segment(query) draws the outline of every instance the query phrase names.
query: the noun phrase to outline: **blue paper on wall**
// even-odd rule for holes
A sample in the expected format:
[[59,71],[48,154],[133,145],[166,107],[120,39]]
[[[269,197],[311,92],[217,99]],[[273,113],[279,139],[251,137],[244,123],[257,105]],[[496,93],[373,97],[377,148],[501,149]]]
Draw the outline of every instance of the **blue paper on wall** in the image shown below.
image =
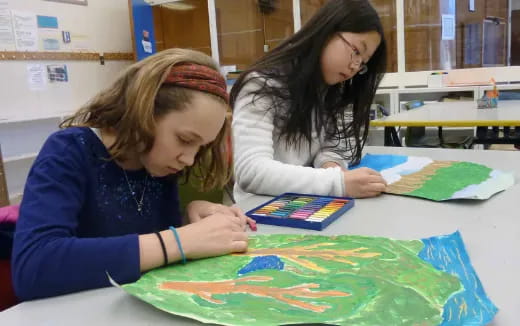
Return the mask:
[[38,28],[48,28],[57,29],[58,27],[58,18],[54,16],[47,16],[37,15],[37,22]]

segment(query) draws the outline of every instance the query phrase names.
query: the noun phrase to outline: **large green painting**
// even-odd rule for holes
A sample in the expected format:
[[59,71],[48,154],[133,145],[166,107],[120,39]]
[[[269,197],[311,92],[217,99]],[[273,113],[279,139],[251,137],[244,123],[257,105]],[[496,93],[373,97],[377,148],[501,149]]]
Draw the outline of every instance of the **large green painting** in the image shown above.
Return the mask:
[[469,261],[459,232],[451,235],[420,240],[403,241],[385,238],[357,236],[279,235],[254,236],[250,241],[250,248],[247,253],[193,261],[185,265],[174,265],[152,271],[144,275],[135,283],[123,285],[124,290],[164,311],[202,321],[227,325],[269,325],[323,323],[341,325],[483,325],[492,319],[497,309],[487,297]]

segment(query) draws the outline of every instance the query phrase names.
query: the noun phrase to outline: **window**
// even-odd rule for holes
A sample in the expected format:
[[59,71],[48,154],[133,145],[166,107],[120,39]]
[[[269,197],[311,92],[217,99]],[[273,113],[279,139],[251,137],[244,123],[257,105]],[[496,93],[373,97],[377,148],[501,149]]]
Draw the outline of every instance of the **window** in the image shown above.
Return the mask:
[[[411,72],[487,67],[501,67],[511,65],[520,65],[520,0],[403,0],[403,7],[404,30],[397,31],[397,4],[399,0],[369,0],[379,14],[383,27],[388,47],[387,72],[398,72],[398,57],[404,57],[402,71]],[[245,69],[294,33],[293,0],[215,0],[216,36],[218,43],[218,55],[221,65],[235,65],[239,71]],[[208,0],[178,0],[153,7],[157,50],[175,47],[192,48],[211,55],[211,46],[208,7]],[[329,0],[300,0],[301,25],[305,24]],[[397,36],[404,34],[404,49],[397,49]],[[389,80],[392,85],[405,79],[390,75]],[[423,83],[423,81],[406,79],[406,82]]]
[[405,13],[406,71],[417,71],[482,67],[505,66],[509,64],[509,0],[404,0]]

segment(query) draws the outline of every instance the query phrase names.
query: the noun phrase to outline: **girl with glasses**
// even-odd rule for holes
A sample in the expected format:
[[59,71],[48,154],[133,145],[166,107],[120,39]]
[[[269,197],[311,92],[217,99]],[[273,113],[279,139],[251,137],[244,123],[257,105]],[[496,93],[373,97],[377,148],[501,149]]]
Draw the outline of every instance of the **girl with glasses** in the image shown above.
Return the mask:
[[368,132],[370,108],[377,89],[386,69],[386,48],[382,26],[377,13],[367,0],[329,0],[302,29],[266,55],[244,72],[236,82],[231,91],[231,103],[233,110],[234,165],[236,182],[234,192],[238,201],[249,193],[276,195],[285,192],[301,192],[322,195],[361,197],[376,196],[385,190],[387,184],[378,172],[365,168],[347,171],[345,166],[359,162]]

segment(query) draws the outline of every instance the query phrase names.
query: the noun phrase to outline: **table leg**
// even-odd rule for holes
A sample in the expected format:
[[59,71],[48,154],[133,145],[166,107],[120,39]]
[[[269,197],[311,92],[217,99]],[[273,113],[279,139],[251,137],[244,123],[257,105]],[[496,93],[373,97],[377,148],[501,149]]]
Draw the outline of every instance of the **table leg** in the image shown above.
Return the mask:
[[385,127],[384,134],[384,145],[386,146],[401,147],[402,145],[395,127]]
[[444,143],[443,133],[443,129],[442,126],[439,126],[438,129],[438,137],[440,142],[441,148]]

